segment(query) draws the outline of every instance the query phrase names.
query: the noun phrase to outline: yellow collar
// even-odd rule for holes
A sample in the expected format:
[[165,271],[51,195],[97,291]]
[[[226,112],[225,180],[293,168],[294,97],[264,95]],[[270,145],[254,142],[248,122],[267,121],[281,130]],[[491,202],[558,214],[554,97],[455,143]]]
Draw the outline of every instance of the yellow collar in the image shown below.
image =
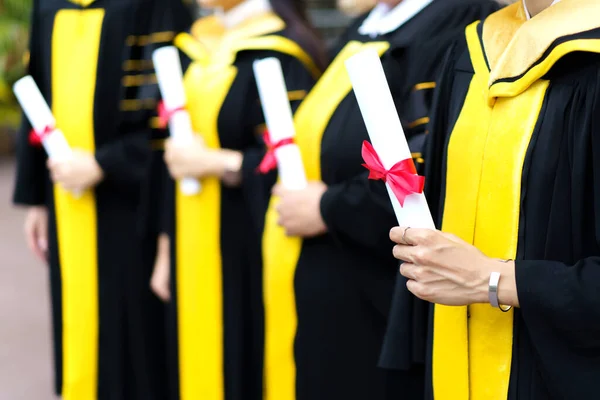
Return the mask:
[[541,12],[534,18],[527,20],[523,3],[519,1],[491,15],[484,21],[481,37],[489,71],[489,97],[506,97],[515,96],[523,92],[533,83],[545,75],[558,60],[570,52],[580,51],[600,53],[600,2],[596,0],[562,0]]
[[195,22],[191,31],[192,35],[202,44],[209,53],[216,53],[233,46],[237,42],[241,40],[269,34],[283,30],[286,26],[284,21],[272,12],[269,11],[250,18],[230,29],[226,29],[218,17],[214,16],[204,17]]

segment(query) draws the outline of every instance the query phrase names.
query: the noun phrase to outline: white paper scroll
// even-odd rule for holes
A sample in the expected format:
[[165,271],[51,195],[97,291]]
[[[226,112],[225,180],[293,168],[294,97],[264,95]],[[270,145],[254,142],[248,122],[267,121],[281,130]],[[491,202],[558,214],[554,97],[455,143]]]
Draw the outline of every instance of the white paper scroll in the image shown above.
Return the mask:
[[[153,61],[159,86],[164,104],[167,110],[175,110],[186,106],[186,97],[183,82],[183,74],[178,52],[176,48],[172,46],[168,46],[157,49],[153,53]],[[189,113],[184,110],[174,112],[169,121],[169,128],[171,137],[178,142],[186,143],[192,140],[194,135]],[[184,178],[181,183],[181,190],[184,195],[193,195],[200,192],[201,186],[198,180],[194,178]]]
[[[399,118],[391,94],[379,56],[375,50],[365,50],[353,56],[346,61],[346,66],[372,144],[386,169],[390,169],[393,165],[400,161],[411,158],[411,153]],[[386,185],[397,218],[400,226],[408,226],[416,228],[436,229],[427,204],[424,194],[411,194],[406,197],[402,207],[390,187]]]
[[13,89],[16,97],[20,104],[32,127],[37,132],[42,132],[48,128],[55,128],[52,132],[43,137],[42,144],[49,158],[57,160],[62,159],[67,159],[72,156],[72,151],[62,132],[55,127],[56,121],[49,107],[34,80],[31,76],[26,76],[15,83]]
[[[286,86],[280,62],[277,58],[268,58],[254,62],[253,67],[263,111],[271,140],[274,143],[284,139],[293,138],[295,134],[294,123]],[[278,166],[278,172],[283,186],[290,190],[299,190],[308,186],[300,151],[296,144],[289,144],[276,149],[275,154]]]

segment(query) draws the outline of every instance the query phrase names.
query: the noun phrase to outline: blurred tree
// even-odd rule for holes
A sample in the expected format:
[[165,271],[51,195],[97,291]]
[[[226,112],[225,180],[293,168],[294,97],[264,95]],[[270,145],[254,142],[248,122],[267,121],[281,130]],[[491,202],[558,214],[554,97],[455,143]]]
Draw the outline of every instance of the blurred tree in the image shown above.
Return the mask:
[[28,46],[29,24],[32,0],[0,0],[0,150],[7,145],[8,136],[15,132],[20,122],[20,114],[19,107],[12,92],[12,86],[14,82],[25,74],[28,57]]

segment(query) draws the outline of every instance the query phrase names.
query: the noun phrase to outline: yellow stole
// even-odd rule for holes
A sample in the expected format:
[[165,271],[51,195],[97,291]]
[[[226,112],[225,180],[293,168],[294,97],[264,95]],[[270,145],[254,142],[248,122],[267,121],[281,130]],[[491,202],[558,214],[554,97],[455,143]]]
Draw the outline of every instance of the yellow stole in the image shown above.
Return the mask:
[[[294,288],[294,278],[296,266],[301,252],[302,238],[286,236],[284,231],[277,223],[278,216],[276,210],[277,199],[272,197],[266,216],[263,243],[263,268],[266,335],[265,352],[266,400],[295,400],[295,381],[296,375],[293,348],[297,322]],[[331,117],[339,104],[348,94],[352,88],[344,63],[351,56],[366,48],[374,48],[381,56],[389,47],[388,42],[377,42],[364,44],[359,42],[350,42],[339,54],[299,107],[295,115],[296,133],[295,140],[300,149],[308,180],[321,181],[320,158],[321,139]]]
[[[62,292],[62,326],[63,366],[62,398],[66,400],[92,400],[97,398],[98,329],[97,224],[94,190],[88,190],[79,198],[75,198],[56,184],[54,192]],[[105,13],[103,9],[84,10],[61,10],[56,14],[52,36],[52,108],[59,128],[63,131],[70,146],[94,153],[94,102],[98,56],[103,22]]]
[[[521,197],[521,177],[526,155],[545,97],[549,82],[540,78],[565,54],[578,50],[600,52],[600,39],[575,39],[554,45],[557,38],[597,27],[600,5],[592,0],[563,0],[526,23],[522,2],[515,3],[488,17],[483,26],[483,41],[477,31],[479,22],[470,25],[465,32],[474,74],[464,104],[449,141],[447,153],[446,190],[442,231],[453,233],[477,247],[488,256],[503,259],[514,259],[517,253]],[[512,357],[513,312],[504,313],[485,304],[476,304],[467,307],[434,306],[433,385],[435,400],[505,400],[508,394]],[[557,20],[570,22],[552,23]],[[574,11],[578,16],[568,15]]]
[[[221,184],[218,178],[202,179],[202,192],[192,196],[182,195],[178,186],[176,194],[176,268],[179,356],[180,395],[182,400],[224,400],[224,366],[222,274],[220,233],[221,215]],[[183,77],[194,132],[200,132],[208,148],[220,148],[218,119],[222,106],[237,75],[237,69],[234,64],[236,53],[245,50],[272,50],[295,57],[314,73],[319,74],[311,58],[294,42],[281,36],[274,35],[255,37],[283,29],[286,25],[277,17],[270,13],[253,20],[239,28],[226,33],[218,40],[223,31],[217,30],[214,18],[201,19],[195,25],[193,31],[203,33],[203,43],[186,33],[176,37],[175,44],[193,60]]]

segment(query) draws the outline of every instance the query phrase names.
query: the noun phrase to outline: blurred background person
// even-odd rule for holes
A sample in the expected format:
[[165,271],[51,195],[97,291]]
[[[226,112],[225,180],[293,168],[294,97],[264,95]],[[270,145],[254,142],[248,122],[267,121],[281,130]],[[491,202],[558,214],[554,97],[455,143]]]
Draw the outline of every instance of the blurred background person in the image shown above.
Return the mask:
[[200,193],[186,197],[171,180],[167,190],[171,196],[164,209],[171,215],[166,218],[165,235],[160,236],[153,282],[153,289],[165,300],[171,299],[177,319],[171,326],[177,341],[175,362],[169,367],[174,371],[178,387],[172,395],[174,399],[190,400],[201,399],[211,400],[262,399],[263,380],[262,365],[263,321],[262,313],[261,232],[271,186],[275,180],[275,173],[261,175],[259,165],[265,154],[265,126],[253,70],[253,61],[273,56],[281,62],[290,100],[294,109],[306,95],[325,66],[324,47],[307,19],[304,2],[292,0],[207,0],[198,2],[204,10],[215,10],[214,15],[198,19],[189,32],[178,35],[174,42],[181,51],[188,110],[197,136],[193,142],[183,146],[169,139],[165,143],[165,162],[172,178],[193,177],[200,179],[203,188]]
[[[287,190],[277,185],[266,219],[264,238],[265,299],[267,331],[266,347],[270,349],[266,364],[266,387],[269,400],[290,399],[306,400],[353,399],[422,399],[424,386],[425,333],[428,307],[413,304],[413,296],[400,299],[403,306],[403,329],[409,333],[400,350],[404,363],[395,366],[393,372],[377,368],[397,275],[397,262],[385,249],[390,247],[389,230],[397,223],[384,183],[368,180],[369,172],[362,167],[361,146],[368,135],[343,62],[365,48],[379,52],[407,136],[412,145],[415,161],[422,164],[420,152],[439,68],[437,56],[445,53],[447,38],[462,31],[466,25],[498,9],[498,3],[486,0],[429,1],[425,0],[379,1],[370,13],[357,18],[335,46],[335,58],[322,77],[300,106],[296,115],[296,140],[302,153],[310,185],[304,190]],[[295,297],[288,293],[291,287],[295,287]]]
[[143,172],[149,156],[149,118],[154,112],[147,94],[156,91],[149,54],[155,46],[170,42],[176,32],[189,24],[188,11],[179,0],[116,1],[102,0],[55,1],[52,4],[34,0],[31,22],[29,74],[33,77],[52,109],[56,122],[74,151],[73,158],[49,161],[25,118],[18,136],[16,181],[13,200],[15,204],[27,207],[25,231],[28,246],[37,257],[50,265],[55,363],[55,390],[64,400],[102,399],[164,399],[164,344],[154,341],[152,335],[157,328],[150,317],[160,305],[149,297],[148,283],[150,271],[145,271],[139,261],[141,251],[137,226]]

